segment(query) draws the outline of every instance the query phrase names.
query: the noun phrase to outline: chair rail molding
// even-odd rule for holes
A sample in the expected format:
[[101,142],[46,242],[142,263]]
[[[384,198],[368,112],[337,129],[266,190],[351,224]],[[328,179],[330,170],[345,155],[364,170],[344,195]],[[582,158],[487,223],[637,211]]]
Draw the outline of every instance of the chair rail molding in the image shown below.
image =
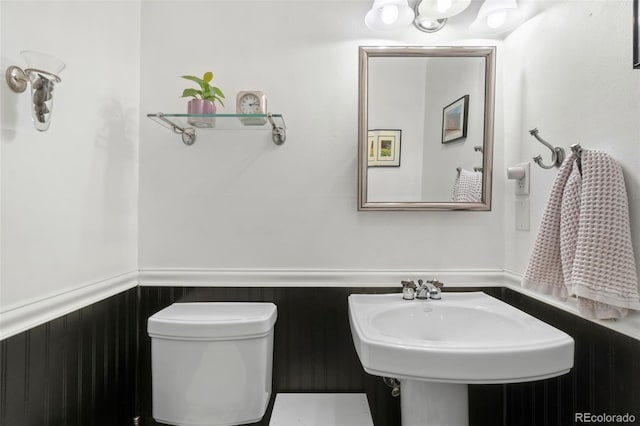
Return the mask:
[[499,269],[397,269],[390,270],[382,269],[247,269],[243,268],[229,269],[177,269],[140,269],[139,281],[141,286],[246,287],[388,287],[399,286],[402,280],[412,280],[436,278],[442,281],[449,287],[498,287],[503,285],[503,271]]
[[5,339],[92,304],[100,301],[134,287],[138,286],[138,271],[131,271],[122,274],[92,282],[82,284],[76,287],[59,293],[28,301],[12,306],[7,307],[4,311],[0,312],[0,341]]

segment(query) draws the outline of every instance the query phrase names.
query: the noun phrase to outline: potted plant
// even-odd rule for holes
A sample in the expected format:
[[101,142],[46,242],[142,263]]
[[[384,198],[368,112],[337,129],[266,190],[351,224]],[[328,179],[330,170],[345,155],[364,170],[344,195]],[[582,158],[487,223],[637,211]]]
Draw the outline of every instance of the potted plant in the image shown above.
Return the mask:
[[[213,73],[209,71],[203,74],[202,78],[188,75],[180,77],[194,82],[199,85],[200,89],[190,88],[184,89],[181,97],[193,97],[188,103],[188,114],[216,114],[216,108],[215,101],[219,102],[224,107],[223,100],[225,97],[222,91],[217,87],[210,84],[213,79]],[[204,118],[191,118],[188,120],[191,125],[202,127],[213,127],[214,119],[210,117]]]

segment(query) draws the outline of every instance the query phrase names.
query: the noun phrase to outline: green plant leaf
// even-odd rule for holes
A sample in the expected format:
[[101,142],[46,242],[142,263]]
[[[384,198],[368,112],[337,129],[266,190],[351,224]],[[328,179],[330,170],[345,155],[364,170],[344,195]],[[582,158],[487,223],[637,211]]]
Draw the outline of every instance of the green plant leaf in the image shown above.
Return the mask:
[[215,95],[221,98],[225,98],[225,97],[222,91],[217,87],[212,87],[213,91]]
[[203,76],[203,80],[207,82],[208,83],[212,81],[213,77],[213,74],[210,70],[209,72],[205,72]]
[[202,92],[196,89],[190,88],[188,88],[184,90],[181,97],[192,97],[197,98],[198,96],[202,96]]
[[197,77],[193,76],[181,76],[181,78],[189,80],[195,82],[199,85],[201,86],[204,84],[208,85],[208,83],[201,79]]

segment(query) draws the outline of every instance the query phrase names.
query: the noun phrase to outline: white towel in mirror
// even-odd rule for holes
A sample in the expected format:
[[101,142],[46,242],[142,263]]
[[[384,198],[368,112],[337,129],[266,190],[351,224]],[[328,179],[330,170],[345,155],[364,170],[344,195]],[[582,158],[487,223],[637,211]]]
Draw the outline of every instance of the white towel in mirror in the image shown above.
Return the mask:
[[453,187],[452,196],[453,201],[458,202],[482,202],[482,172],[468,171],[463,169],[459,169],[459,172]]

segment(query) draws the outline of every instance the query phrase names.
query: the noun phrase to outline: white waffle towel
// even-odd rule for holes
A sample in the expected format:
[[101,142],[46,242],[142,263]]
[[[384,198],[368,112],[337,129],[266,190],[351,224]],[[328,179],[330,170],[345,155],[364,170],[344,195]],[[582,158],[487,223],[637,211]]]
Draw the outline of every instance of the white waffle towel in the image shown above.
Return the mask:
[[473,172],[462,169],[460,169],[453,188],[452,199],[457,202],[482,202],[482,172]]
[[581,155],[582,172],[578,166],[575,154],[570,155],[561,166],[553,186],[522,283],[524,287],[564,299],[569,295],[577,298],[579,311],[584,317],[600,319],[622,318],[628,313],[628,309],[640,310],[640,297],[638,289],[638,278],[631,238],[628,200],[622,170],[619,164],[605,152],[583,149]]

